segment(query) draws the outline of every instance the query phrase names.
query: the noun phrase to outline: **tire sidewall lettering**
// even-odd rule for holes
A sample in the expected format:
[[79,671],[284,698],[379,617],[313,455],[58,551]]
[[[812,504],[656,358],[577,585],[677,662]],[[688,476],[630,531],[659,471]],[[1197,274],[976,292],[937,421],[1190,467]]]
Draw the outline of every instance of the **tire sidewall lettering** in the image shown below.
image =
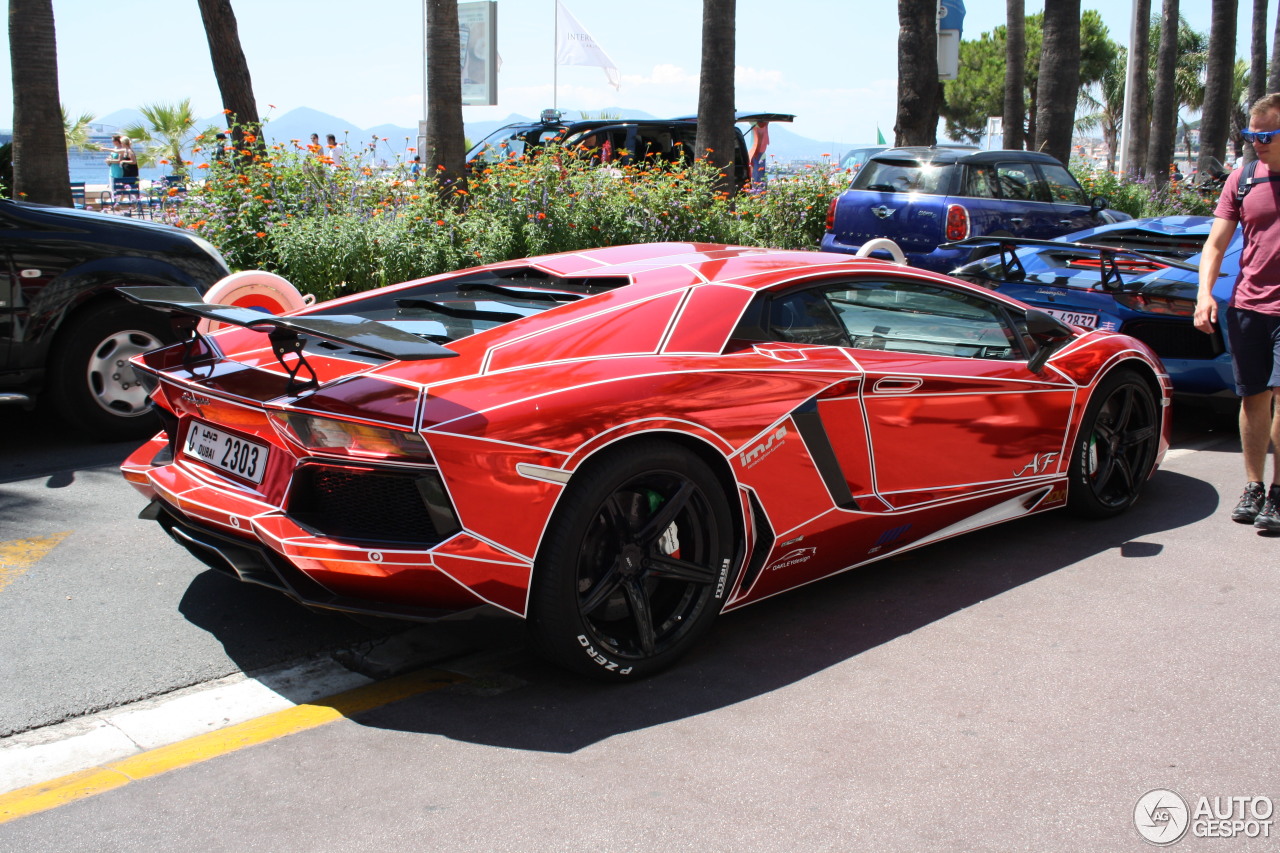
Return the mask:
[[633,668],[629,666],[623,667],[618,663],[610,659],[596,650],[588,637],[583,634],[578,634],[576,639],[587,655],[593,662],[607,670],[624,676],[631,674]]

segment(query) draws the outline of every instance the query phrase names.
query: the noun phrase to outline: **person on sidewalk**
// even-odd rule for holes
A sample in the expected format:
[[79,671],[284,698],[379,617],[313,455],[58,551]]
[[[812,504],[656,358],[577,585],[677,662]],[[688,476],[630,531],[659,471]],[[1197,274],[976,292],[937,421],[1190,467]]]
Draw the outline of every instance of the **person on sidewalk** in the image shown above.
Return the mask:
[[[1201,257],[1194,326],[1207,334],[1220,319],[1211,290],[1219,275],[1224,255],[1237,225],[1243,226],[1244,242],[1238,279],[1221,324],[1232,356],[1236,393],[1241,397],[1240,430],[1246,486],[1231,514],[1232,520],[1274,534],[1280,531],[1280,379],[1280,92],[1260,98],[1250,110],[1249,130],[1241,133],[1253,146],[1259,158],[1251,176],[1248,169],[1237,169],[1229,175],[1214,211],[1215,218]],[[1264,483],[1266,461],[1270,445],[1276,447],[1269,489]]]
[[106,149],[109,153],[105,161],[109,166],[109,179],[113,180],[124,176],[123,169],[121,162],[121,155],[124,150],[120,135],[116,134],[111,137],[111,147]]
[[769,142],[768,121],[758,121],[753,128],[753,140],[749,158],[750,172],[750,191],[754,193],[764,192],[767,185],[767,168],[766,153]]

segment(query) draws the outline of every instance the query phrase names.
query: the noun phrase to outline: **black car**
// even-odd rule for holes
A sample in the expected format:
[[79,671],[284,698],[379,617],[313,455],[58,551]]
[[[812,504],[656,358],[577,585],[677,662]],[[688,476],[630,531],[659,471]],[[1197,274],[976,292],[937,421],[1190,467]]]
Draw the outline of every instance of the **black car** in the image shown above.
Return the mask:
[[[697,125],[696,115],[669,119],[610,119],[566,120],[557,110],[544,110],[539,122],[514,123],[498,129],[472,147],[467,154],[468,167],[521,157],[553,142],[601,151],[601,160],[623,166],[653,158],[673,162],[691,162],[695,156]],[[735,178],[740,185],[750,179],[749,155],[743,133],[735,128]],[[753,123],[757,121],[790,122],[795,118],[791,114],[738,112],[734,123]]]
[[0,199],[0,248],[4,253],[5,273],[0,279],[0,402],[28,406],[40,394],[66,422],[99,441],[145,437],[158,429],[146,392],[137,382],[128,359],[136,354],[175,339],[167,321],[156,313],[127,302],[114,291],[122,285],[159,284],[195,286],[202,293],[230,272],[218,251],[204,239],[170,226],[118,216]]
[[1132,218],[1127,214],[1108,210],[1106,198],[1091,198],[1059,160],[1040,152],[1008,150],[1003,151],[938,146],[893,148],[873,155],[857,172],[848,190],[833,199],[828,212],[826,232],[820,244],[824,251],[857,253],[872,240],[883,238],[894,241],[912,265],[946,273],[970,259],[972,248],[938,248],[971,237],[994,236],[1048,239],[1067,233]]

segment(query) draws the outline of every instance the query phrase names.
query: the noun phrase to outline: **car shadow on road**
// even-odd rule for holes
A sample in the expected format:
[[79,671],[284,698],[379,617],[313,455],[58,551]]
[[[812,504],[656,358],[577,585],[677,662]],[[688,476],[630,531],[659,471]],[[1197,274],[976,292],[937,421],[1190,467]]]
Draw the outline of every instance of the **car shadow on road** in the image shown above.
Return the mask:
[[610,737],[723,708],[778,690],[998,595],[1113,548],[1124,558],[1144,559],[1163,550],[1157,535],[1195,522],[1215,512],[1219,498],[1212,484],[1163,470],[1149,484],[1143,500],[1126,515],[1103,521],[1087,521],[1059,512],[1029,518],[934,545],[832,578],[721,617],[710,637],[671,670],[634,684],[608,685],[579,678],[527,657],[504,669],[483,674],[470,683],[409,699],[359,716],[358,722],[372,727],[442,736],[466,742],[524,750],[571,753]]

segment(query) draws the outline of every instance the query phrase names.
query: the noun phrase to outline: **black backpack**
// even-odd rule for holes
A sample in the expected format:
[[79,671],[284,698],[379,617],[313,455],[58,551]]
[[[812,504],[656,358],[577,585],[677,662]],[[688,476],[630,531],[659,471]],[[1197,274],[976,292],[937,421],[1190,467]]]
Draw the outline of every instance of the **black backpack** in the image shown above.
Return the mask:
[[1255,159],[1244,165],[1242,174],[1235,195],[1236,204],[1240,207],[1242,219],[1243,217],[1243,200],[1253,186],[1262,183],[1280,180],[1280,175],[1275,175],[1264,177],[1255,177],[1256,168],[1259,161]]

